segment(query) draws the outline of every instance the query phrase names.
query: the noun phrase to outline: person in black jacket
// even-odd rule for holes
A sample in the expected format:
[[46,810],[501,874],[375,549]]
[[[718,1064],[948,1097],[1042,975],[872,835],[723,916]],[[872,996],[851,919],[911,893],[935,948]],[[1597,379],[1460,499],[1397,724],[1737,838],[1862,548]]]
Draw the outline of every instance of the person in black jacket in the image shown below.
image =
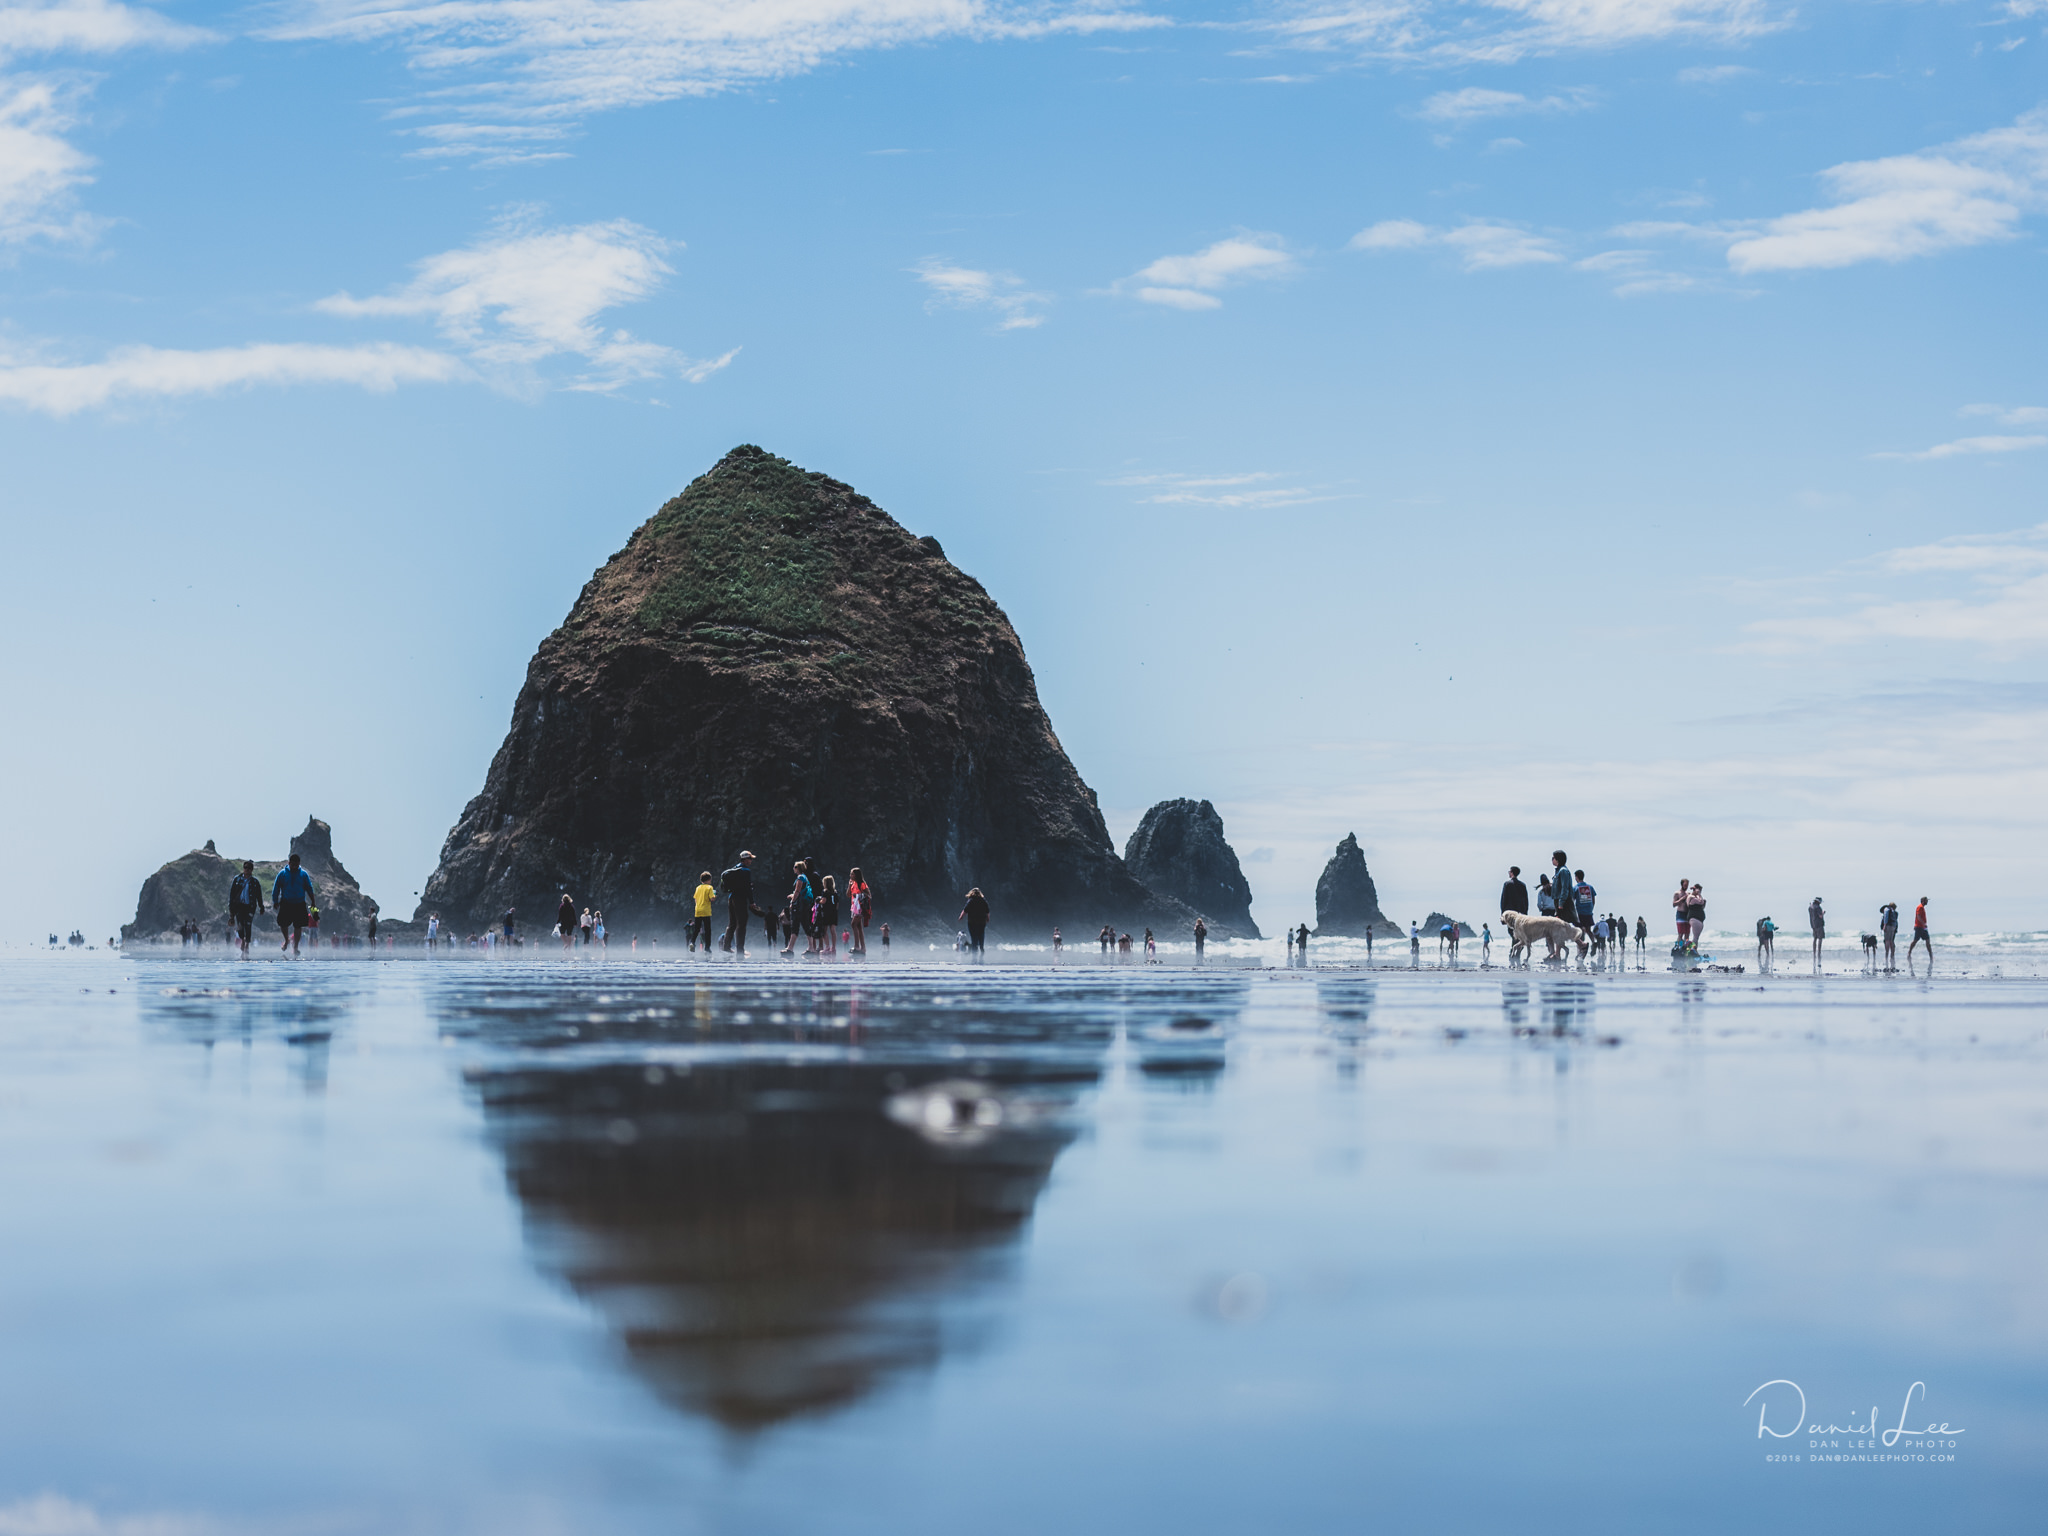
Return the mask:
[[753,863],[755,856],[751,851],[742,851],[736,864],[721,875],[721,887],[728,897],[728,927],[722,943],[723,950],[732,951],[737,944],[738,954],[744,955],[750,915],[759,911],[753,900]]
[[990,905],[980,889],[976,887],[968,891],[960,917],[968,923],[969,950],[978,955],[984,953],[984,936],[990,913]]
[[242,955],[246,958],[251,940],[253,917],[266,910],[261,882],[255,873],[253,861],[244,860],[241,873],[231,883],[229,894],[229,912]]
[[1527,886],[1520,878],[1520,867],[1511,867],[1508,879],[1502,887],[1499,910],[1503,913],[1511,912],[1527,915],[1529,898]]

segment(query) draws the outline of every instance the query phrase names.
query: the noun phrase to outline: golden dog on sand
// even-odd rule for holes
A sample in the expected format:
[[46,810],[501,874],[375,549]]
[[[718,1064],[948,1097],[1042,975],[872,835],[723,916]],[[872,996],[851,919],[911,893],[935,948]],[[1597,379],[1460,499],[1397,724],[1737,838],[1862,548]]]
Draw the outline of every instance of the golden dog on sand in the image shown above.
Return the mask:
[[1575,944],[1581,959],[1586,953],[1590,938],[1585,931],[1562,919],[1551,916],[1531,916],[1519,913],[1503,912],[1501,919],[1511,938],[1510,957],[1511,962],[1519,953],[1526,953],[1535,941],[1544,941],[1548,947],[1546,958],[1557,958],[1567,943]]

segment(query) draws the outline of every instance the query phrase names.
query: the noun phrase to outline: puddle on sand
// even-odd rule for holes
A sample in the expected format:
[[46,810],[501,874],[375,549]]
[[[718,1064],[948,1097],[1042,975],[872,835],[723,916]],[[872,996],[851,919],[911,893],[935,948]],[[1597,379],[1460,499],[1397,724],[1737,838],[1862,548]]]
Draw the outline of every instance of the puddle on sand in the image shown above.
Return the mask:
[[[1970,978],[1932,987],[1659,975],[1046,972],[898,967],[848,979],[681,964],[251,965],[107,958],[97,966],[0,963],[0,1348],[0,1531],[184,1520],[207,1529],[921,1531],[1450,1529],[2023,1528],[2047,1489],[2048,1322],[2036,1277],[2048,1266],[2048,983]],[[1758,1435],[1753,1387],[1797,1381],[1818,1423],[1892,1422],[1915,1381],[1914,1415],[1965,1427],[1923,1461],[1814,1461],[1871,1452]]]

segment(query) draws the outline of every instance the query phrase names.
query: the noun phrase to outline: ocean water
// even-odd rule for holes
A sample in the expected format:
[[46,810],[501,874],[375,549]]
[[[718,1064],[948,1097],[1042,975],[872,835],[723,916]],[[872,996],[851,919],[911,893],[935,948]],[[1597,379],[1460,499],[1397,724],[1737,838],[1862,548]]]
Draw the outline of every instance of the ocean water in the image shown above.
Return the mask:
[[907,963],[863,969],[671,959],[259,963],[91,952],[0,961],[0,1533],[121,1532],[1669,1532],[2032,1529],[2048,1483],[2048,994],[2038,937],[1945,947],[1933,975],[1814,974],[1788,942],[1775,974],[1386,969],[1145,966]]

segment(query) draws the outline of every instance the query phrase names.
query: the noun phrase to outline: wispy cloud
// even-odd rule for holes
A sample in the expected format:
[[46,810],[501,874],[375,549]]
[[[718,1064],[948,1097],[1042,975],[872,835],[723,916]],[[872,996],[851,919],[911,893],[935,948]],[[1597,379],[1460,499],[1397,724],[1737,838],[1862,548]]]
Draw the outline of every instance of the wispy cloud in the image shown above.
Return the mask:
[[1597,94],[1588,87],[1576,87],[1565,93],[1534,98],[1515,92],[1474,87],[1441,92],[1430,97],[1415,110],[1415,115],[1425,121],[1459,127],[1478,121],[1504,116],[1576,113],[1597,106]]
[[566,138],[579,118],[604,111],[717,92],[808,71],[836,55],[953,37],[1003,40],[1167,26],[1166,18],[1110,8],[1012,9],[977,0],[301,0],[267,35],[286,40],[330,40],[399,47],[435,88],[393,115],[427,140],[420,152],[514,162],[560,152],[534,146]]
[[[89,241],[102,225],[76,209],[75,190],[91,181],[92,160],[64,136],[80,124],[91,81],[74,74],[44,75],[0,73],[0,247],[36,241],[79,242]],[[178,48],[209,38],[212,33],[173,22],[152,11],[96,0],[62,0],[54,4],[0,4],[0,66],[26,56],[77,53],[99,55],[139,46]]]
[[178,48],[215,38],[216,34],[169,19],[152,10],[114,3],[110,0],[59,0],[50,4],[10,3],[0,8],[0,63],[22,55],[73,52],[102,54],[134,47]]
[[1324,488],[1293,483],[1293,478],[1273,471],[1217,475],[1166,473],[1128,475],[1100,482],[1106,486],[1137,489],[1145,492],[1137,498],[1141,504],[1196,505],[1230,508],[1276,508],[1338,499],[1339,494]]
[[737,349],[707,363],[597,323],[604,310],[649,298],[673,272],[664,258],[678,246],[635,224],[621,220],[569,228],[537,229],[516,221],[485,240],[420,261],[409,284],[362,300],[343,292],[318,301],[314,308],[339,317],[425,317],[481,367],[522,371],[551,356],[581,356],[591,367],[567,388],[607,391],[633,380],[673,375],[695,383],[729,363]]
[[1221,240],[1193,254],[1163,256],[1114,286],[1114,292],[1130,294],[1143,302],[1186,310],[1208,310],[1221,307],[1218,291],[1249,281],[1266,281],[1292,276],[1300,266],[1279,236],[1265,233],[1249,233]]
[[54,1494],[47,1493],[0,1507],[0,1536],[207,1536],[219,1530],[218,1523],[210,1519],[161,1513],[121,1515],[103,1513],[95,1507]]
[[99,362],[64,362],[41,356],[0,356],[0,401],[61,417],[123,401],[213,394],[237,387],[337,384],[384,392],[404,384],[482,381],[530,396],[549,386],[537,366],[557,357],[579,357],[586,367],[552,382],[559,389],[610,392],[630,381],[669,376],[697,383],[730,364],[738,349],[704,361],[597,323],[604,310],[649,297],[671,271],[662,256],[677,247],[636,225],[618,221],[563,229],[504,228],[483,241],[418,262],[413,280],[386,293],[359,299],[342,292],[314,303],[317,312],[353,319],[424,319],[433,322],[448,345],[438,349],[381,340],[353,345],[279,341],[190,351],[134,345],[115,349]]
[[[1876,575],[1904,578],[1915,589],[1899,596],[1866,597],[1841,613],[1759,621],[1747,627],[1757,649],[1786,650],[1813,644],[1842,644],[1881,638],[1973,643],[2006,653],[2048,643],[2048,523],[2031,528],[1998,534],[1963,536],[1891,550],[1867,564]],[[1941,577],[1960,577],[1969,584],[1960,595],[1932,584]]]
[[2034,435],[1987,435],[1967,437],[1943,443],[1919,451],[1891,451],[1875,453],[1872,457],[1878,459],[1909,461],[1929,461],[1961,456],[1997,455],[2030,450],[2048,446],[2048,436]]
[[2024,214],[2048,204],[2048,108],[2035,108],[2011,125],[1918,153],[1836,165],[1821,175],[1836,201],[1827,206],[1779,217],[1733,240],[1726,255],[1730,266],[1740,273],[1837,268],[1872,260],[1893,262],[2013,237]]
[[957,266],[933,257],[911,269],[928,290],[926,309],[950,308],[992,311],[997,317],[996,330],[1001,331],[1035,328],[1045,322],[1044,307],[1052,301],[1048,295],[1026,289],[1021,279],[1011,274]]
[[1786,26],[1786,15],[1759,0],[1464,0],[1460,3],[1432,3],[1428,0],[1342,0],[1336,5],[1309,2],[1272,24],[1276,35],[1296,47],[1347,50],[1367,57],[1438,62],[1510,62],[1536,55],[1607,49],[1658,41],[1728,44],[1751,40]]
[[2030,406],[2011,406],[1979,403],[1963,406],[1959,414],[1966,416],[1987,417],[2009,426],[2027,426],[2048,425],[2048,407]]
[[1733,64],[1719,64],[1687,67],[1679,71],[1676,77],[1680,83],[1699,85],[1716,85],[1755,75],[1757,71],[1751,67]]
[[116,349],[101,362],[76,364],[0,361],[0,401],[61,417],[121,401],[212,394],[238,387],[259,385],[342,384],[384,393],[404,383],[449,382],[474,376],[461,359],[428,349],[383,343],[348,346],[282,343],[199,350],[170,350],[138,345]]
[[1467,272],[1563,261],[1564,257],[1556,242],[1511,223],[1475,218],[1455,227],[1434,227],[1411,220],[1385,220],[1360,231],[1346,244],[1349,250],[1378,253],[1438,247],[1451,251]]

